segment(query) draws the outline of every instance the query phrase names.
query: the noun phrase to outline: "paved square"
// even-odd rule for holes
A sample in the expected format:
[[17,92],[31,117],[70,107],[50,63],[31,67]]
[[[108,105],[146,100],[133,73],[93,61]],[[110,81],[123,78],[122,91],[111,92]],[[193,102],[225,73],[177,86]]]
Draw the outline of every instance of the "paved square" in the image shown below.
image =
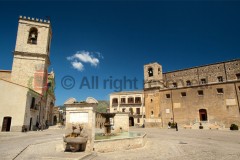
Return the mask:
[[60,151],[59,147],[62,143],[62,137],[65,131],[61,129],[52,129],[36,132],[19,133],[17,132],[0,132],[0,151],[1,159],[35,159],[90,159],[97,160],[108,159],[106,160],[119,159],[129,160],[136,159],[142,159],[146,160],[159,159],[178,160],[178,159],[201,160],[212,160],[216,159],[221,160],[235,160],[240,159],[240,131],[216,130],[199,130],[181,129],[177,132],[172,129],[142,128],[131,128],[131,131],[146,132],[148,139],[146,144],[143,148],[128,150],[106,153],[94,153],[89,156],[86,156],[90,154],[81,152],[77,153],[65,153]]

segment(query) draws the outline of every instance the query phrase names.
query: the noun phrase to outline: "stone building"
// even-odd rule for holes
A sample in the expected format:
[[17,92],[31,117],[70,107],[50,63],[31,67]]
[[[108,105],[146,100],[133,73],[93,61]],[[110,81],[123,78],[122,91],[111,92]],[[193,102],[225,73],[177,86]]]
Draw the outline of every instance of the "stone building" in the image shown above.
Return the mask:
[[188,126],[198,128],[201,123],[206,128],[211,128],[211,126],[215,126],[219,128],[229,127],[233,123],[240,125],[240,107],[239,103],[240,95],[240,59],[212,64],[180,70],[170,72],[162,73],[162,66],[157,63],[151,63],[144,66],[144,91],[146,114],[146,126],[151,127],[155,126],[162,127],[166,127],[169,122],[177,122],[180,127]]
[[19,18],[17,35],[15,48],[13,56],[13,61],[12,70],[10,71],[0,70],[0,86],[1,90],[0,95],[0,125],[1,131],[11,131],[34,130],[37,122],[44,126],[52,123],[51,111],[55,101],[55,96],[54,92],[55,84],[54,75],[53,71],[48,74],[48,68],[50,64],[49,54],[50,56],[50,47],[52,36],[52,31],[50,21],[40,19],[28,18],[20,16]]
[[111,93],[110,96],[110,112],[113,113],[124,112],[128,112],[129,114],[129,125],[132,126],[141,126],[144,122],[145,109],[144,104],[144,96],[143,91],[130,91],[128,92],[119,92]]

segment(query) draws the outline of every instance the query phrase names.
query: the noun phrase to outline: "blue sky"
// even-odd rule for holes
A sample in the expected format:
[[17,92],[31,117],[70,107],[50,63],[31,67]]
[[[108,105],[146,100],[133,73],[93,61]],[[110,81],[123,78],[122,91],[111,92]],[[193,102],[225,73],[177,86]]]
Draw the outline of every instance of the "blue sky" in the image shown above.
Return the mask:
[[[129,2],[125,1],[98,1],[82,2],[84,1],[60,2],[55,1],[15,2],[0,2],[1,25],[0,36],[0,69],[11,69],[13,54],[16,38],[18,16],[21,15],[39,18],[51,17],[53,36],[50,55],[51,63],[49,70],[53,69],[56,74],[56,104],[61,106],[68,97],[74,97],[78,100],[84,100],[86,97],[91,96],[99,100],[109,99],[109,93],[119,90],[120,81],[126,79],[135,80],[136,86],[130,87],[129,83],[122,87],[123,90],[142,89],[143,73],[143,65],[152,62],[159,62],[163,67],[164,72],[228,60],[239,58],[240,48],[240,2],[234,1],[229,2],[225,1],[196,1],[192,2],[188,1],[151,1],[153,2],[142,1],[138,2],[134,1]],[[75,78],[75,86],[70,89],[64,89],[61,83],[64,76],[69,76]],[[91,76],[98,76],[98,88],[90,86],[91,89],[87,87],[86,80],[91,83]],[[108,79],[115,83],[117,87],[111,87],[109,82],[104,89],[103,82]],[[68,78],[63,84],[69,87],[70,83]]]

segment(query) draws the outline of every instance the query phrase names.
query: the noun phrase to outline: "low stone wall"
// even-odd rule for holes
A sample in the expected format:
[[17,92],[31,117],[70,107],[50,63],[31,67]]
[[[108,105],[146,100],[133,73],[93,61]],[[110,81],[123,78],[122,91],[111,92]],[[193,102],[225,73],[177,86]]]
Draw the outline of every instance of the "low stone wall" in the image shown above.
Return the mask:
[[144,135],[138,137],[134,137],[121,139],[114,139],[96,140],[94,142],[94,150],[97,152],[111,152],[121,150],[125,150],[137,148],[143,147],[145,145],[147,137],[145,133]]

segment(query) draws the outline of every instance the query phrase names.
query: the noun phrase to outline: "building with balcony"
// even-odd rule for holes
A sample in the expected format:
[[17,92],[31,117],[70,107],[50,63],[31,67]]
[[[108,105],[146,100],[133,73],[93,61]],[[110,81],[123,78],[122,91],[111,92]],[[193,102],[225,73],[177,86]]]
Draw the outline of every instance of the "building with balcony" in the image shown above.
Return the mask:
[[139,126],[143,125],[145,116],[144,97],[143,91],[129,91],[127,92],[119,92],[111,93],[110,96],[110,111],[111,113],[128,112],[129,114],[129,125],[131,126],[135,126],[139,125]]

